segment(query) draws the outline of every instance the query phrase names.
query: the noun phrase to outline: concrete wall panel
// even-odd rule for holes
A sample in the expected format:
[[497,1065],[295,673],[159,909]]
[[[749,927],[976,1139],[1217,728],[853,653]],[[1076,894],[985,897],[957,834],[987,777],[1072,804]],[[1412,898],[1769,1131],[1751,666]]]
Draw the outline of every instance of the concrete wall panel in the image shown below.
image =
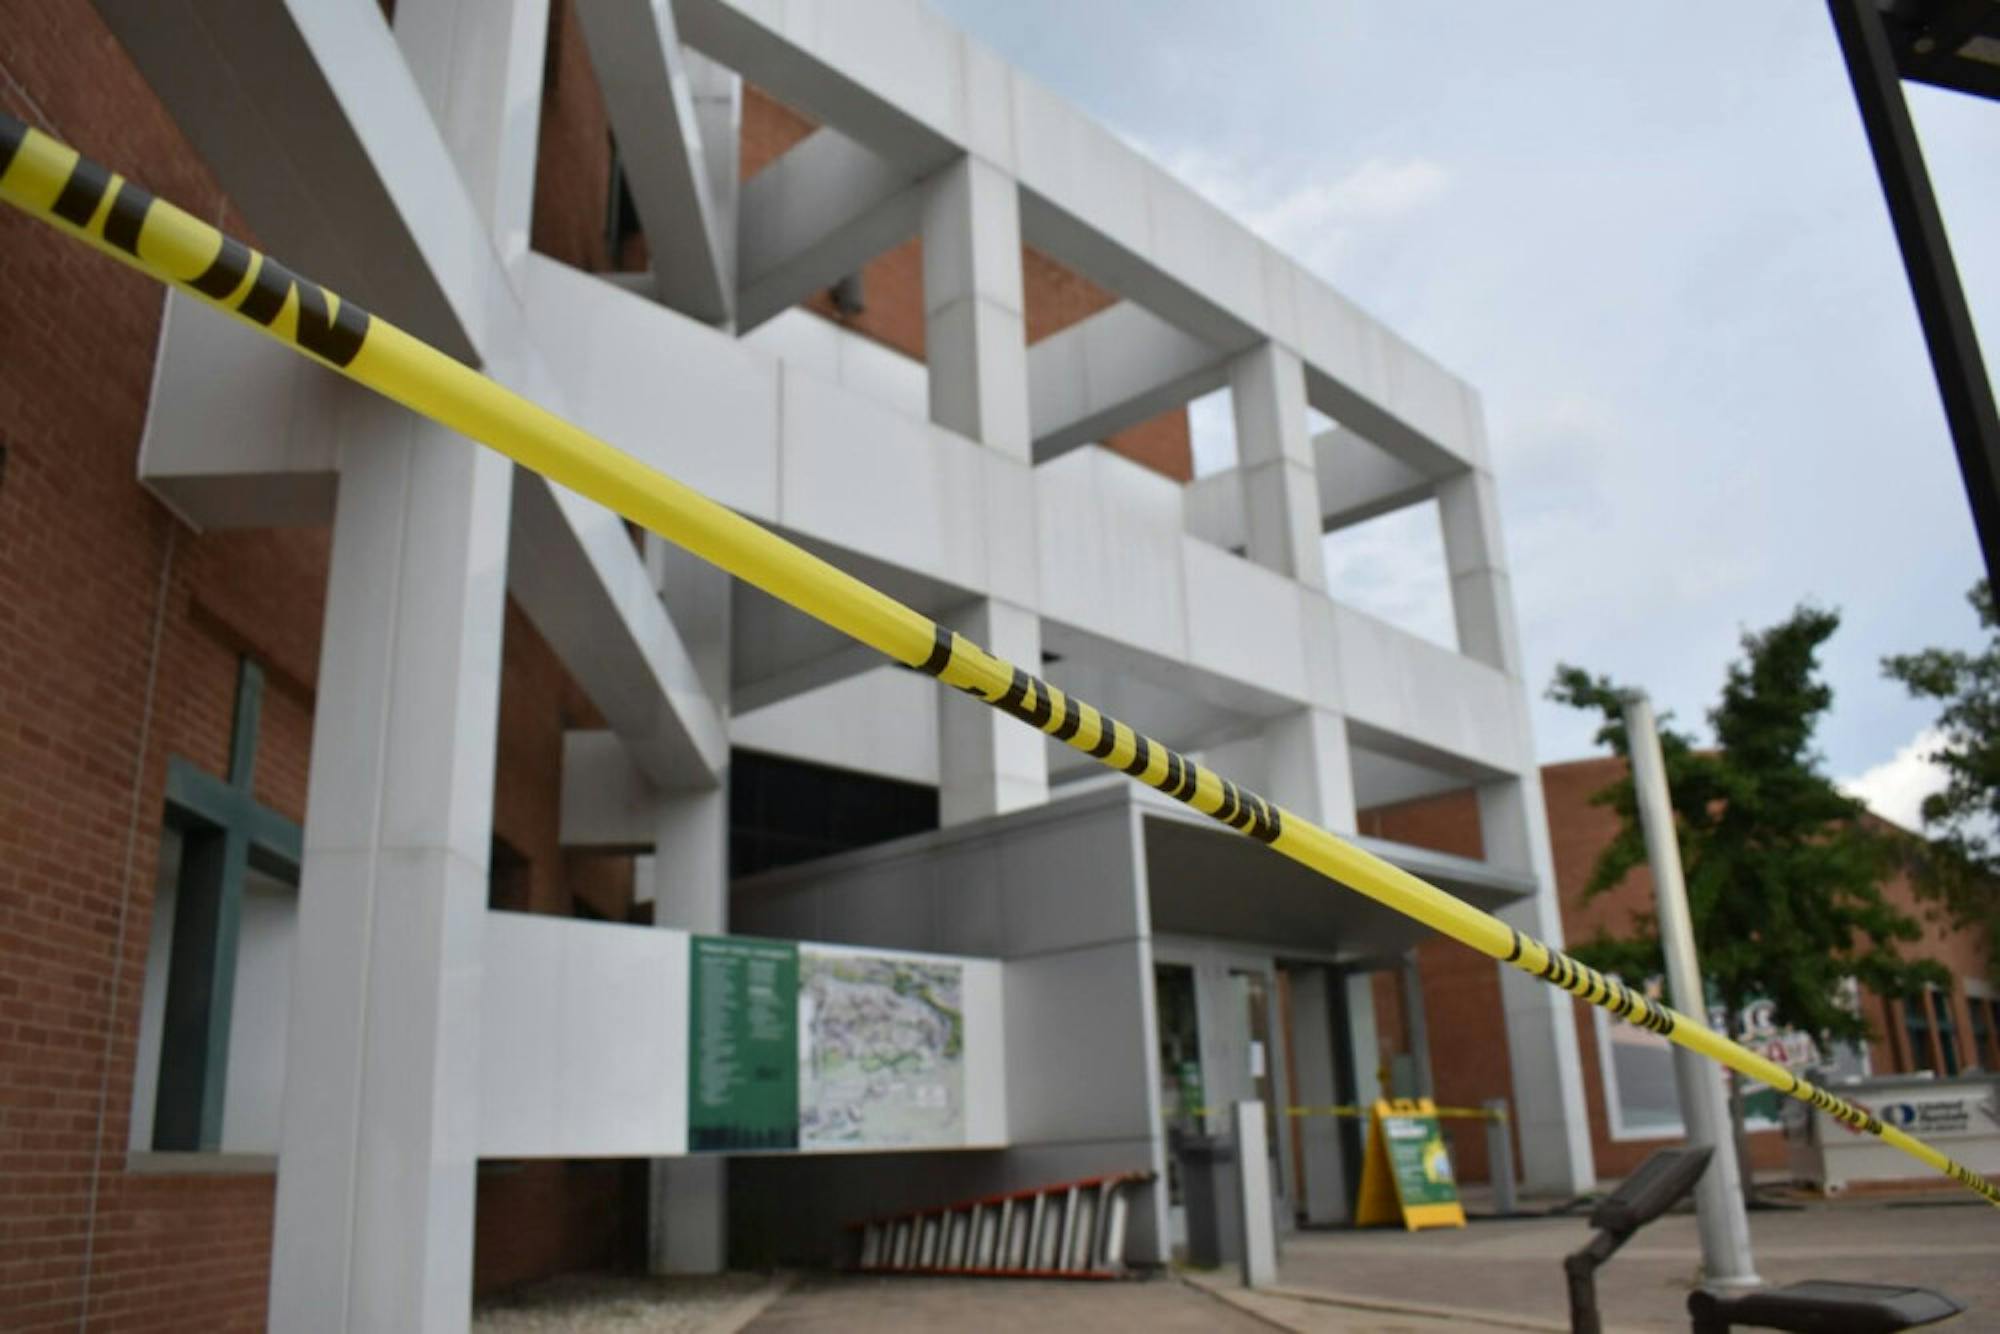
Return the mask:
[[778,367],[768,356],[649,301],[544,257],[531,255],[526,259],[524,300],[554,373],[564,386],[570,419],[652,466],[726,504],[767,519],[778,512]]

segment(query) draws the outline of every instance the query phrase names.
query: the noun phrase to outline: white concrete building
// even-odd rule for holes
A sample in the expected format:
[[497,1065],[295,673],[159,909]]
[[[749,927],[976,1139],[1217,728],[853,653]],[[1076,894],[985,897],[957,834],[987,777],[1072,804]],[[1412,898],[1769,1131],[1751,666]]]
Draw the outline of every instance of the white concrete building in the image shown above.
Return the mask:
[[[202,529],[332,521],[332,551],[297,912],[269,928],[292,937],[284,1077],[242,1091],[279,1164],[270,1318],[276,1328],[463,1329],[468,1318],[474,1171],[480,1157],[654,1157],[654,1262],[697,1271],[725,1263],[731,1228],[796,1257],[831,1252],[848,1217],[1131,1167],[1164,1174],[1136,1211],[1128,1258],[1158,1262],[1171,1244],[1167,1131],[1197,1087],[1216,1131],[1234,1097],[1323,1104],[1379,1091],[1369,977],[1406,964],[1420,929],[837,636],[651,539],[637,551],[620,519],[173,298],[140,462],[143,483]],[[715,498],[779,530],[1219,771],[1342,833],[1363,809],[1442,790],[1476,788],[1485,861],[1361,841],[1552,944],[1561,939],[1504,548],[1477,392],[1081,113],[910,0],[580,0],[579,10],[651,259],[650,275],[592,276],[530,251],[527,239],[549,0],[398,0],[391,25],[370,4],[283,0],[223,23],[196,6],[101,0],[98,8],[274,255]],[[967,1147],[895,1156],[689,1152],[687,934],[725,932],[949,955],[992,965]],[[569,735],[562,775],[564,844],[647,850],[658,931],[487,912],[502,598],[514,596],[608,724]],[[938,829],[729,882],[731,746],[936,788]],[[1459,650],[1450,652],[1344,606],[1326,593],[1322,533],[1434,497],[1442,519]],[[1589,1144],[1569,999],[1509,970],[1502,975],[1520,1147],[1529,1185],[1573,1192],[1589,1185]],[[794,307],[911,233],[922,235],[926,359],[917,363]],[[1092,442],[1221,385],[1231,390],[1239,465],[1181,486]],[[1325,1121],[1271,1139],[1285,1219],[1339,1220],[1353,1194],[1354,1149]],[[1023,331],[1024,242],[1119,294],[1118,304],[1030,348]],[[823,127],[739,189],[735,140],[739,78],[810,114]]]

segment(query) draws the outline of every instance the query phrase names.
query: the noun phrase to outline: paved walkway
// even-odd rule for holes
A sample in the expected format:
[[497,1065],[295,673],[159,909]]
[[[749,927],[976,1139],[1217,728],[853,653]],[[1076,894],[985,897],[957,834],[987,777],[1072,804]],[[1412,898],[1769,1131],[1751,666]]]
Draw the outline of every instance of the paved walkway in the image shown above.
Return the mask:
[[[1113,1283],[814,1275],[677,1280],[607,1277],[560,1280],[480,1311],[481,1331],[616,1331],[633,1334],[816,1334],[860,1329],[891,1334],[947,1328],[1042,1334],[1068,1330],[1243,1334],[1282,1328],[1305,1334],[1440,1334],[1444,1331],[1566,1330],[1561,1257],[1584,1242],[1590,1230],[1581,1218],[1478,1222],[1466,1229],[1409,1234],[1384,1230],[1305,1233],[1286,1240],[1276,1288],[1246,1294],[1229,1271]],[[1814,1277],[1920,1285],[1946,1292],[1969,1309],[1950,1329],[2000,1330],[2000,1209],[1947,1198],[1850,1202],[1751,1215],[1753,1244],[1760,1274],[1775,1285]],[[1699,1251],[1693,1216],[1675,1214],[1648,1227],[1600,1272],[1600,1302],[1607,1329],[1684,1332],[1686,1295],[1697,1274]]]
[[[1585,1243],[1591,1232],[1583,1218],[1482,1222],[1464,1229],[1412,1234],[1386,1231],[1305,1233],[1288,1239],[1281,1258],[1279,1288],[1328,1298],[1348,1297],[1405,1306],[1474,1309],[1562,1329],[1567,1311],[1560,1257]],[[1796,1211],[1758,1211],[1751,1216],[1752,1248],[1760,1276],[1774,1286],[1810,1278],[1911,1284],[1942,1290],[1968,1308],[1958,1327],[2000,1330],[2000,1208],[1948,1198],[1820,1204]],[[1607,1327],[1631,1330],[1686,1330],[1685,1301],[1699,1268],[1699,1243],[1692,1215],[1671,1215],[1648,1226],[1599,1272],[1599,1302]]]
[[871,1334],[926,1334],[939,1330],[972,1330],[1002,1334],[1054,1334],[1058,1331],[1130,1331],[1137,1334],[1270,1334],[1270,1324],[1170,1278],[1110,1283],[976,1279],[814,1276],[803,1279],[745,1329],[745,1334],[832,1334],[866,1329]]

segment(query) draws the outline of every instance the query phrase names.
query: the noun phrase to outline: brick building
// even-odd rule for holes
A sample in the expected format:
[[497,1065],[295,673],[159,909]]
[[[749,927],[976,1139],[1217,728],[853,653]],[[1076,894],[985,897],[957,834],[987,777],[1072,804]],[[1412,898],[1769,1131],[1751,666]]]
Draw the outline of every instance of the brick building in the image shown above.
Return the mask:
[[[572,1269],[818,1256],[842,1214],[1110,1169],[1164,1170],[1164,1104],[1190,1064],[1214,1096],[1364,1096],[1376,1087],[1371,1001],[1417,928],[1336,899],[1247,844],[873,658],[498,458],[365,395],[14,212],[0,208],[0,1323],[10,1328],[463,1328],[472,1293]],[[1100,128],[916,6],[856,2],[823,29],[745,0],[288,3],[209,28],[201,10],[111,1],[0,5],[0,108],[951,623],[1337,830],[1442,776],[1474,803],[1483,846],[1463,857],[1380,837],[1370,847],[1534,932],[1555,913],[1507,579],[1476,392]],[[689,1153],[684,1119],[686,1012],[631,1008],[690,934],[724,931],[965,957],[1007,975],[997,1136],[956,1152],[744,1158]],[[1320,533],[1428,498],[1438,501],[1454,575],[1457,651],[1414,640],[1326,596]],[[1524,1170],[1550,1189],[1588,1185],[1578,1049],[1558,997],[1486,966],[1462,1000],[1507,1015],[1511,1043],[1479,1059],[1523,1072]],[[1289,1209],[1323,1220],[1346,1210],[1347,1168],[1317,1132],[1272,1142]],[[1185,404],[1227,385],[1240,465],[1194,479]],[[1164,1186],[1137,1205],[1130,1258],[1158,1261],[1173,1226]],[[1163,1070],[1162,994],[1191,1025]],[[606,1096],[553,1113],[545,1103],[580,1087]]]
[[[1925,925],[1923,940],[1904,947],[1907,956],[1934,959],[1951,974],[1951,987],[1906,1000],[1859,993],[1870,1030],[1867,1072],[1883,1076],[1931,1070],[1944,1077],[1974,1070],[2000,1070],[2000,991],[1992,984],[1992,964],[1978,931],[1952,930],[1900,873],[1887,887],[1889,898]],[[1618,818],[1591,798],[1622,776],[1622,760],[1602,757],[1544,766],[1542,777],[1566,940],[1577,944],[1603,931],[1615,934],[1653,902],[1651,872],[1640,866],[1623,883],[1586,903],[1582,893],[1600,855],[1616,834]],[[1447,941],[1428,941],[1416,950],[1437,1096],[1445,1103],[1464,1105],[1510,1094],[1503,1030],[1493,1015],[1497,994],[1483,961]],[[1574,1006],[1596,1170],[1601,1177],[1622,1178],[1655,1149],[1679,1137],[1664,1043],[1652,1039],[1664,1081],[1650,1092],[1670,1099],[1662,1125],[1624,1124],[1631,1116],[1614,1117],[1618,1075],[1606,1078],[1605,1061],[1617,1041],[1646,1043],[1648,1035],[1608,1024],[1602,1013],[1578,1000]],[[1479,856],[1476,813],[1463,797],[1412,801],[1361,812],[1362,831],[1468,856]],[[1385,1051],[1407,1051],[1400,991],[1383,982],[1376,995]],[[1455,1131],[1454,1150],[1461,1173],[1468,1180],[1488,1179],[1485,1136],[1463,1124]],[[1781,1129],[1769,1124],[1750,1133],[1752,1161],[1759,1171],[1783,1171],[1787,1158]],[[1639,1069],[1655,1058],[1641,1053]]]

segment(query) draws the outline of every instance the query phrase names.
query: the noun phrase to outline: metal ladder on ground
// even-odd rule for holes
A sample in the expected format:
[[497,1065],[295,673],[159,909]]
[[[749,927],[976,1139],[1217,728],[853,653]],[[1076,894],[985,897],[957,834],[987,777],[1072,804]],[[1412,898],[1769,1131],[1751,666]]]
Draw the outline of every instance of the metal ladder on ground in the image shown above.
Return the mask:
[[860,1233],[858,1269],[862,1272],[1053,1278],[1110,1279],[1126,1275],[1123,1254],[1128,1209],[1125,1188],[1153,1180],[1152,1172],[1129,1172],[1074,1181],[848,1224],[849,1231]]

